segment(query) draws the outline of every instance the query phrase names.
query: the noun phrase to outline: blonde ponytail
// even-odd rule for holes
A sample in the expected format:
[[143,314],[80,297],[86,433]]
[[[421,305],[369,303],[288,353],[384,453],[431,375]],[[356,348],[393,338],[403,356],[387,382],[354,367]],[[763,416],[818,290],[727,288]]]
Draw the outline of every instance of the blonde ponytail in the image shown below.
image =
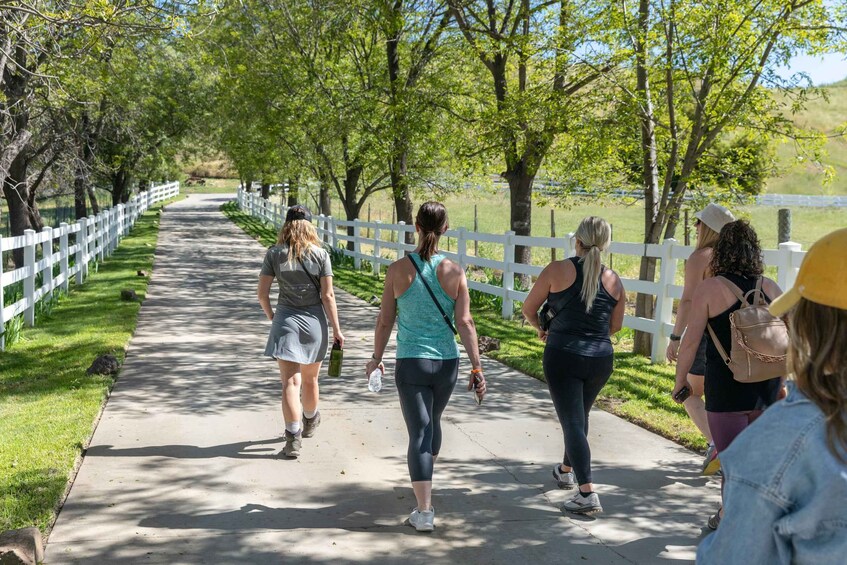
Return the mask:
[[310,221],[301,219],[285,222],[278,235],[277,245],[289,245],[288,263],[292,265],[298,260],[302,261],[305,255],[313,246],[320,247],[321,243],[320,239],[315,228]]
[[602,218],[591,216],[583,220],[575,233],[575,237],[580,243],[585,252],[580,261],[583,265],[583,280],[581,292],[581,297],[586,306],[586,313],[590,312],[599,289],[600,277],[602,270],[601,253],[607,250],[611,242],[611,229],[608,223]]

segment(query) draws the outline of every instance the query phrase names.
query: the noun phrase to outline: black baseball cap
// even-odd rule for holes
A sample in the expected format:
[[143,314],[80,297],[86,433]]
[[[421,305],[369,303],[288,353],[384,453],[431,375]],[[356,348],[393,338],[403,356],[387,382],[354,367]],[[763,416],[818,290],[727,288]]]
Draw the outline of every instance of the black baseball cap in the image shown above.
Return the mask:
[[296,205],[289,208],[287,212],[285,221],[288,222],[296,220],[304,220],[311,221],[312,217],[311,213],[305,206],[301,205]]

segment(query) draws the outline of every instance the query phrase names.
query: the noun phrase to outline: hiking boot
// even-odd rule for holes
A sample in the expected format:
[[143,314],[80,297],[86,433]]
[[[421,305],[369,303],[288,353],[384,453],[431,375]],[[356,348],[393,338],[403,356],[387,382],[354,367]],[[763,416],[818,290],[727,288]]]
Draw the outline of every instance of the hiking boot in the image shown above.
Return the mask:
[[302,437],[307,438],[314,436],[314,434],[321,421],[320,411],[318,411],[312,419],[303,416],[303,424]]
[[570,512],[580,514],[590,514],[601,513],[603,510],[600,504],[598,495],[592,492],[588,497],[583,497],[581,493],[577,493],[572,499],[564,504],[563,508]]
[[701,470],[702,475],[709,476],[714,475],[720,468],[720,462],[717,451],[714,445],[710,445],[707,450]]
[[418,532],[432,532],[434,529],[434,518],[435,512],[433,507],[428,511],[419,511],[416,507],[410,515],[408,521],[410,526],[414,527]]
[[562,472],[560,465],[557,464],[554,468],[553,472],[553,476],[556,481],[558,488],[569,490],[575,488],[577,485],[574,473],[572,471],[568,472]]
[[302,433],[293,434],[286,430],[284,436],[286,443],[282,450],[282,454],[286,457],[293,458],[297,458],[300,454]]

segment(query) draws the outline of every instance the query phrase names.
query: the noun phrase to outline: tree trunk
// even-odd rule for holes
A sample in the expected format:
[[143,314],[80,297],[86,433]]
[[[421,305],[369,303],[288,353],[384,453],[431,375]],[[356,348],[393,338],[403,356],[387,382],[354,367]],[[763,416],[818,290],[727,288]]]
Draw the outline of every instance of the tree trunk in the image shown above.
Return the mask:
[[[656,228],[659,212],[659,181],[655,129],[651,92],[649,81],[647,59],[649,52],[647,41],[649,30],[650,4],[649,0],[639,0],[639,28],[635,46],[636,60],[636,90],[640,97],[642,107],[640,115],[642,181],[644,192],[645,214],[644,243],[658,243],[659,233]],[[652,318],[655,310],[654,295],[638,293],[636,300],[636,317]],[[651,354],[652,334],[636,331],[634,339],[634,353],[646,355]],[[640,267],[639,280],[655,281],[656,257],[642,257]]]
[[41,231],[45,226],[43,219],[40,214],[37,203],[35,199],[37,191],[36,192],[36,187],[29,183],[27,183],[27,211],[32,228],[36,231]]
[[298,180],[295,178],[290,177],[288,180],[288,189],[287,206],[291,207],[298,204],[298,193],[299,189]]
[[[358,218],[360,210],[360,203],[357,198],[356,191],[363,171],[363,167],[358,165],[347,168],[343,184],[344,197],[343,204],[347,220],[352,221]],[[347,249],[352,251],[354,248],[354,242],[348,239],[347,244]],[[349,236],[353,236],[353,225],[347,227],[347,232]]]
[[[529,173],[524,165],[525,160],[518,161],[518,166],[506,171],[502,176],[508,181],[510,194],[510,228],[516,235],[525,236],[531,236],[531,199],[534,175]],[[531,264],[531,246],[515,245],[515,263]],[[527,275],[520,274],[515,277],[523,288],[529,288],[532,279]]]
[[[409,225],[414,224],[414,218],[413,203],[409,191],[409,187],[407,171],[407,150],[401,149],[399,154],[392,160],[390,171],[390,179],[392,187],[392,191],[396,212],[397,222],[402,221]],[[415,234],[411,232],[405,232],[405,242],[408,244],[415,244]],[[394,143],[396,148],[399,141],[399,140]]]
[[93,185],[90,183],[86,183],[87,187],[86,188],[88,197],[91,205],[92,213],[95,215],[100,213],[100,207],[97,200],[95,191]]
[[319,176],[319,205],[320,213],[326,216],[332,216],[330,191],[332,180],[328,172],[322,167],[318,169],[320,173]]
[[[26,161],[21,153],[18,153],[9,166],[3,185],[4,194],[8,208],[11,233],[12,237],[22,235],[26,229],[34,229],[28,209],[28,192],[26,182],[20,182],[20,178],[26,179]],[[13,256],[15,267],[23,267],[23,248],[14,249]]]
[[270,195],[270,187],[271,187],[270,183],[264,182],[262,182],[261,187],[261,197],[264,199],[269,199]]
[[112,205],[115,206],[120,203],[126,203],[129,199],[129,194],[130,176],[128,171],[121,168],[116,172],[112,174]]

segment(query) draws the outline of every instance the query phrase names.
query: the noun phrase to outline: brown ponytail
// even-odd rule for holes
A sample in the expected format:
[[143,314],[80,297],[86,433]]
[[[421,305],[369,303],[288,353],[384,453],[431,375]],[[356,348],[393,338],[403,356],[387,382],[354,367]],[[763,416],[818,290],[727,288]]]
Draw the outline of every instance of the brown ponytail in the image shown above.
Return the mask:
[[448,223],[448,218],[446,209],[442,203],[431,201],[421,205],[416,216],[416,225],[420,232],[419,240],[420,256],[423,261],[428,261],[435,254],[440,236],[446,231]]

